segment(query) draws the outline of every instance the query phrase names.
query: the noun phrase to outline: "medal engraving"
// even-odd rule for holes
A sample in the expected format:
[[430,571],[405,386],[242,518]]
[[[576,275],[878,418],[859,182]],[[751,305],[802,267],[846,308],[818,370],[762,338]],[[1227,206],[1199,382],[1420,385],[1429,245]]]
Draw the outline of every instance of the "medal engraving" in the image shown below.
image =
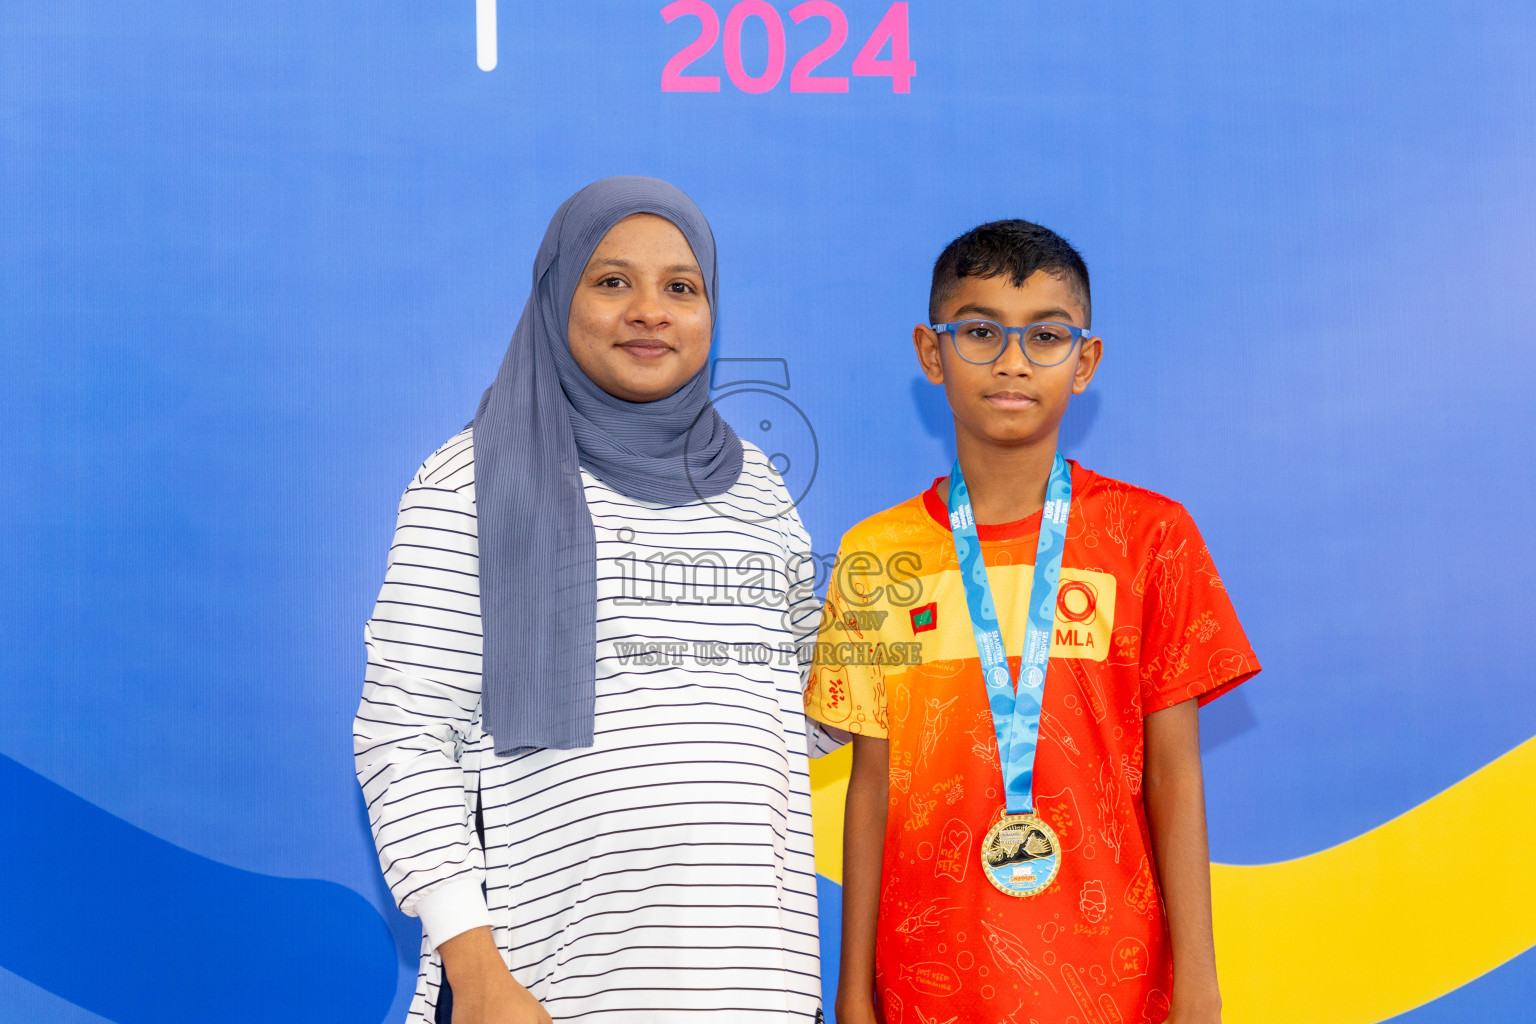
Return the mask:
[[1053,829],[1036,814],[1006,815],[990,829],[981,845],[980,857],[986,878],[1000,891],[1010,896],[1023,897],[1036,895],[1049,887],[1059,871],[1061,859],[1059,840]]

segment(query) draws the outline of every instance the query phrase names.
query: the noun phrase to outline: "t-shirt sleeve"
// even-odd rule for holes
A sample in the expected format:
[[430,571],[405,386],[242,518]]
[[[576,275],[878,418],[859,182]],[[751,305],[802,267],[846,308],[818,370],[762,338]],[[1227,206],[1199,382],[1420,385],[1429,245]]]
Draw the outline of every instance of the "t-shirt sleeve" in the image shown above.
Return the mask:
[[[817,636],[814,658],[805,692],[805,712],[808,717],[838,730],[886,739],[886,692],[883,666],[868,658],[859,657],[857,653],[878,640],[875,632],[880,616],[866,614],[856,595],[844,595],[839,584],[839,571],[831,574]],[[837,560],[842,563],[846,547]]]
[[1183,507],[1177,506],[1143,571],[1145,593],[1143,608],[1140,687],[1144,714],[1149,714],[1196,697],[1202,705],[1231,690],[1261,669],[1198,529]]

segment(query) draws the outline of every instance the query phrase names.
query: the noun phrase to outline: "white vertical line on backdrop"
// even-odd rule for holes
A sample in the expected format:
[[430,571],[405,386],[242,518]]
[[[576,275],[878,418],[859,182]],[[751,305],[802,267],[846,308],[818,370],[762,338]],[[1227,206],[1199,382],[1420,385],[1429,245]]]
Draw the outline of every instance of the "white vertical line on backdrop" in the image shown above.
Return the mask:
[[476,0],[476,28],[477,62],[479,68],[484,71],[492,71],[496,66],[498,57],[497,50],[497,0]]

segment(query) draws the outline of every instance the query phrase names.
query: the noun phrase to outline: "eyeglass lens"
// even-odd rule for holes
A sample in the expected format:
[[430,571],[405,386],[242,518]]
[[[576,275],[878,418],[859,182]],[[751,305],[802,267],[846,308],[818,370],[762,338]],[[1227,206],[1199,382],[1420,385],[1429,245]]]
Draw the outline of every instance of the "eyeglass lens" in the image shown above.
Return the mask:
[[[1009,339],[1002,325],[992,321],[976,319],[957,323],[952,330],[953,344],[961,358],[974,363],[991,363],[1001,356]],[[1073,333],[1067,325],[1045,322],[1030,324],[1023,332],[1024,352],[1031,363],[1043,367],[1056,365],[1065,360],[1072,350],[1074,341]]]

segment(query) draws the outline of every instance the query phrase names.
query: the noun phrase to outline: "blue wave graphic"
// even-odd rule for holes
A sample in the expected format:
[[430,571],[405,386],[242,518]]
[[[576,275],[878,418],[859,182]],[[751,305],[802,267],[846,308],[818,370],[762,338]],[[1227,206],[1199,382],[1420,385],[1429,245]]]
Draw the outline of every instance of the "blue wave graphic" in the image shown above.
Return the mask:
[[330,1024],[378,1024],[392,1004],[399,965],[394,944],[383,918],[362,896],[333,882],[277,878],[232,868],[177,847],[110,814],[7,757],[0,755],[0,876],[8,880],[6,899],[0,902],[0,965],[34,984],[118,1024],[183,1024],[308,1021]]
[[1533,948],[1475,980],[1425,1005],[1392,1018],[1383,1024],[1466,1024],[1473,1021],[1514,1022],[1529,1019],[1532,1004],[1536,1001],[1536,948]]
[[842,902],[842,886],[819,874],[816,876],[821,942],[821,962],[823,1005],[826,1024],[837,1024],[834,1012],[840,965]]

